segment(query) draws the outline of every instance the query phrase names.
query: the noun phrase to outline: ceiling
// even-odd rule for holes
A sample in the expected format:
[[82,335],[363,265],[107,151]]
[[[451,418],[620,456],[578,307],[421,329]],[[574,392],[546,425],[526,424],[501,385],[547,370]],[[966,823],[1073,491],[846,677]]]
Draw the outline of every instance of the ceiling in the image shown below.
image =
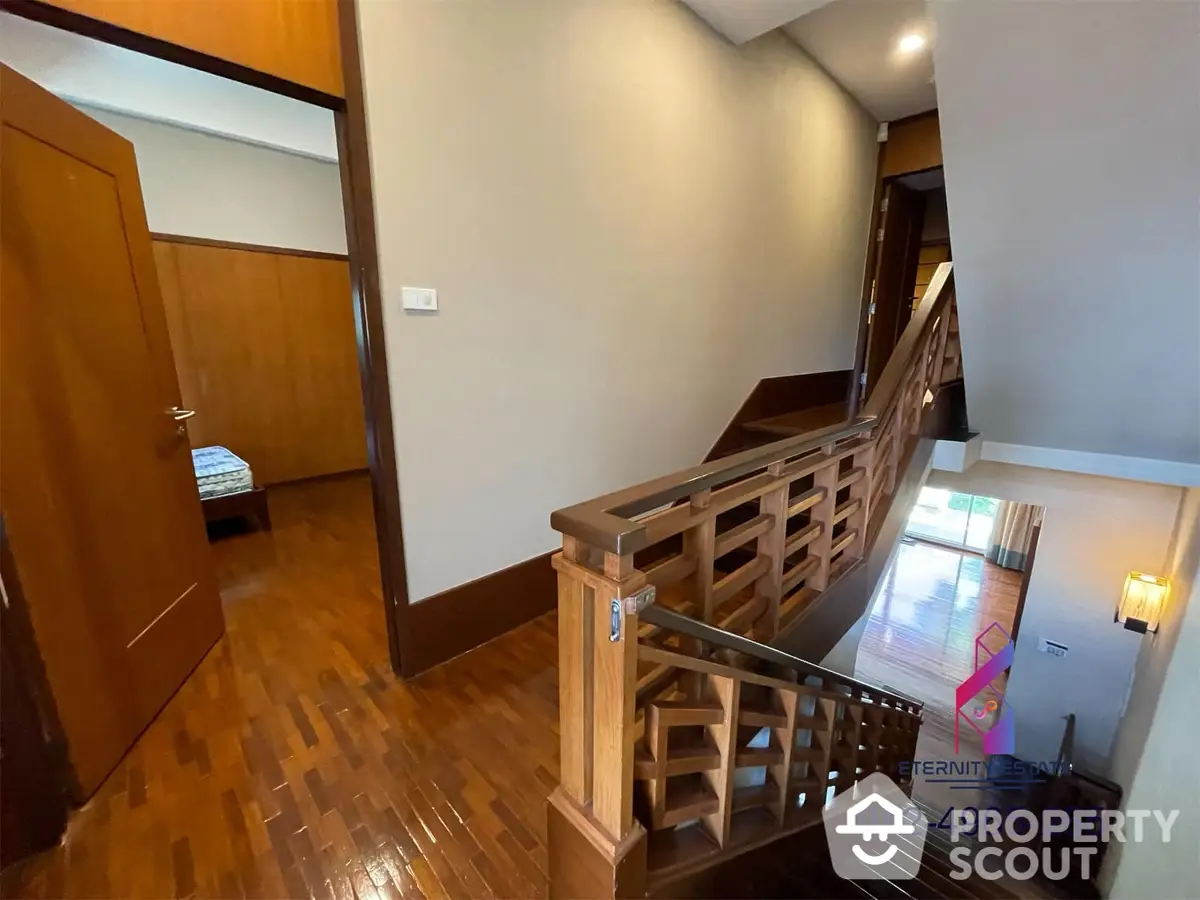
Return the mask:
[[685,4],[717,31],[736,44],[741,44],[768,32],[830,2],[830,0],[682,0]]
[[[879,121],[891,121],[933,109],[937,107],[932,50],[934,39],[932,19],[923,0],[836,0],[811,11],[784,26],[784,31],[804,49]],[[898,51],[897,44],[901,36],[914,32],[923,34],[928,42],[926,48],[907,54]]]
[[73,102],[231,138],[321,160],[336,161],[337,155],[333,116],[330,111],[257,88],[0,12],[0,60],[60,97]]

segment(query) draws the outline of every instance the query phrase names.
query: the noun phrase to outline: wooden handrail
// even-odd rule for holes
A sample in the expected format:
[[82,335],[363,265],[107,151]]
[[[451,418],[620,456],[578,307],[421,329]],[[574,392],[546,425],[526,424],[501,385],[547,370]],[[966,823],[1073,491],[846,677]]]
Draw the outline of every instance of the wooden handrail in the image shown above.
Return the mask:
[[645,524],[636,517],[750,473],[762,470],[779,461],[813,453],[828,445],[869,431],[875,423],[870,418],[862,417],[855,421],[786,439],[716,460],[555,511],[551,515],[551,527],[562,534],[574,537],[602,550],[619,554],[636,552],[654,542],[647,533]]
[[861,415],[853,420],[768,444],[626,488],[551,513],[551,528],[608,552],[633,553],[652,543],[637,517],[660,507],[753,472],[765,469],[773,463],[817,451],[826,445],[869,432],[892,403],[913,356],[949,299],[952,263],[942,263],[938,268],[877,383]]
[[950,300],[951,288],[952,263],[942,263],[938,267],[927,289],[872,390],[863,410],[864,418],[880,418],[894,400],[905,373],[908,369],[919,346],[926,339],[938,316]]
[[757,658],[763,662],[786,667],[806,677],[812,677],[827,681],[834,681],[864,694],[876,696],[894,705],[911,707],[914,712],[924,707],[922,702],[889,689],[832,670],[744,637],[736,635],[664,608],[649,606],[641,615],[641,620],[668,630],[694,637],[712,646],[719,647]]
[[[899,776],[899,761],[914,753],[921,713],[918,701],[790,656],[766,645],[784,629],[803,626],[805,614],[829,587],[862,564],[897,489],[899,475],[920,434],[932,393],[959,373],[951,265],[938,268],[859,419],[776,442],[555,511],[550,523],[563,534],[563,550],[552,559],[559,578],[560,787],[551,800],[551,894],[576,896],[592,891],[569,878],[556,828],[586,832],[576,850],[601,855],[589,872],[613,869],[614,881],[595,889],[611,895],[626,854],[645,869],[634,849],[645,836],[699,827],[723,854],[807,823],[827,798],[872,771]],[[737,791],[736,769],[763,766],[771,778],[749,793]],[[735,828],[734,809],[764,811],[753,837]],[[703,743],[684,746],[666,739],[672,727],[703,730]],[[667,844],[708,860],[711,852],[681,839]],[[768,739],[766,746],[738,744],[750,726]],[[661,873],[671,866],[654,856],[648,865]]]

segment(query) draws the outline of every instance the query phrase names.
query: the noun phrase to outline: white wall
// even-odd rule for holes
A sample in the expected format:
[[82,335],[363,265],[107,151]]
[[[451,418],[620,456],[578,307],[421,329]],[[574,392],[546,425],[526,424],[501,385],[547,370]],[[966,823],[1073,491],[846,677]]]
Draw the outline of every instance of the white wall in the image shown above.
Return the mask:
[[1122,2],[931,2],[937,30],[935,64],[970,422],[988,441],[1200,463],[1200,340],[1200,57],[1200,3]]
[[[1123,709],[1142,638],[1112,622],[1125,577],[1130,570],[1162,573],[1182,492],[1181,488],[981,461],[963,474],[934,471],[927,482],[932,486],[1045,506],[1045,515],[1006,696],[1015,711],[1016,755],[1030,762],[1055,760],[1065,724],[1062,718],[1073,711],[1077,716],[1076,761],[1080,767],[1107,776],[1113,740]],[[1068,656],[1060,659],[1036,650],[1041,637],[1067,644]]]
[[338,159],[332,111],[261,89],[4,13],[0,13],[0,60],[53,93],[78,104],[107,109],[212,133],[329,161]]
[[1190,489],[1181,502],[1168,561],[1163,571],[1173,586],[1158,634],[1143,637],[1132,688],[1114,745],[1111,778],[1124,788],[1126,809],[1180,809],[1180,819],[1170,845],[1150,843],[1109,846],[1101,880],[1113,898],[1184,897],[1196,892],[1196,848],[1200,846],[1200,780],[1196,775],[1192,749],[1200,742],[1200,733],[1194,713],[1196,677],[1200,669],[1200,489]]
[[[776,34],[735,49],[679,4],[644,0],[519,0],[448,3],[412,0],[359,4],[360,26],[410,593],[414,601],[552,549],[551,510],[698,462],[757,380],[766,375],[851,368],[876,160],[875,122],[792,43]],[[441,312],[406,316],[397,307],[402,284],[438,288]]]
[[81,106],[83,111],[134,143],[149,227],[157,232],[296,249],[346,253],[346,238],[338,165],[160,123]]

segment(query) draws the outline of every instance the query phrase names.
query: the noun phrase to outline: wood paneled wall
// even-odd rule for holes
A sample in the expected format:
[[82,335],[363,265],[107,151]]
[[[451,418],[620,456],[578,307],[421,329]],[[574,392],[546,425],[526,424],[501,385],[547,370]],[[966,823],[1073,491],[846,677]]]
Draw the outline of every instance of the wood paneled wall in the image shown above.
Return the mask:
[[257,483],[266,485],[367,467],[365,427],[348,265],[344,258],[200,244],[155,237],[154,250],[184,406],[198,411],[189,426],[193,447],[222,444],[251,464]]
[[881,177],[888,178],[930,169],[942,165],[942,156],[939,120],[937,110],[889,123],[888,139],[883,146]]
[[938,242],[924,245],[920,248],[918,262],[914,294],[911,301],[913,309],[917,308],[936,271],[937,267],[940,263],[951,261],[951,249],[949,243]]
[[344,96],[336,0],[42,0],[77,13],[326,93],[338,97]]

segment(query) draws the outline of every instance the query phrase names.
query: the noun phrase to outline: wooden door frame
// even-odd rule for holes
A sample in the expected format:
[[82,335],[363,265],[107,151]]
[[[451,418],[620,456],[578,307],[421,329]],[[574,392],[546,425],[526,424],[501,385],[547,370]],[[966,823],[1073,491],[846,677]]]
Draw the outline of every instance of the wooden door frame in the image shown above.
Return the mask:
[[398,473],[386,355],[383,312],[358,34],[356,0],[337,0],[339,38],[345,97],[338,97],[268,74],[36,0],[0,0],[0,9],[69,32],[223,77],[331,110],[334,114],[359,362],[366,425],[368,466],[370,473],[390,663],[398,677],[411,647],[408,626],[408,589],[403,544]]
[[[16,692],[4,701],[9,716],[17,716],[15,736],[22,746],[17,748],[6,746],[6,766],[18,765],[17,796],[13,797],[6,791],[0,801],[17,809],[24,822],[20,846],[6,864],[53,846],[61,837],[66,828],[68,800],[81,794],[69,758],[66,736],[57,713],[49,683],[35,640],[32,625],[2,514],[0,514],[0,581],[4,597],[0,610],[0,641],[3,645],[4,679],[11,682],[4,693]],[[18,701],[19,709],[7,709],[13,699]],[[7,742],[13,735],[6,728]]]
[[942,167],[944,163],[940,144],[940,122],[937,108],[887,123],[889,135],[879,142],[867,253],[864,271],[854,362],[847,415],[852,418],[859,413],[863,401],[861,378],[865,367],[868,348],[868,322],[879,249],[879,230],[882,225],[882,205],[887,182],[903,176]]
[[878,150],[875,185],[872,202],[867,252],[864,269],[859,315],[847,413],[849,418],[856,418],[862,405],[862,378],[865,367],[869,335],[869,310],[875,278],[875,274],[880,246],[879,233],[882,223],[881,205],[886,191],[883,177],[886,142],[879,142]]

